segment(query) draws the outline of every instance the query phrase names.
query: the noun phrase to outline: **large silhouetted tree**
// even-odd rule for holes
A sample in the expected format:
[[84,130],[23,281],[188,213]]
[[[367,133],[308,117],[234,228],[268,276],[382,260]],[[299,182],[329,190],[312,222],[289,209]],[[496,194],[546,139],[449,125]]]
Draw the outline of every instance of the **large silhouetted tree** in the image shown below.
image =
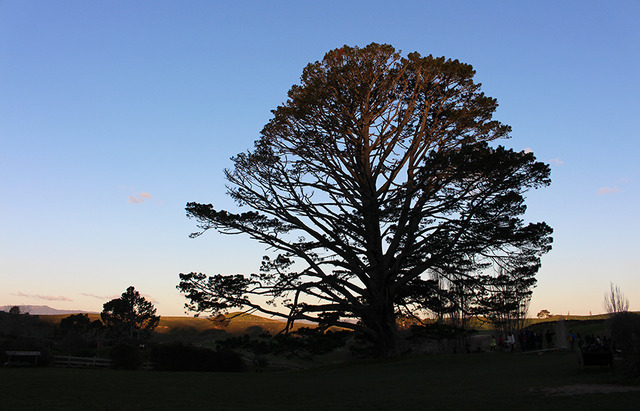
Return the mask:
[[[302,73],[301,84],[292,86],[286,102],[275,110],[252,150],[233,157],[234,168],[224,171],[229,182],[228,195],[250,211],[237,214],[199,203],[187,203],[187,214],[198,221],[197,236],[210,229],[229,234],[244,233],[276,250],[277,255],[263,258],[259,274],[207,276],[201,273],[181,274],[178,288],[186,294],[189,310],[219,312],[240,307],[286,317],[289,321],[306,320],[354,329],[370,339],[380,355],[391,355],[398,351],[397,314],[428,308],[426,295],[435,298],[433,274],[453,280],[478,277],[495,267],[538,270],[541,255],[550,249],[551,230],[545,223],[525,224],[522,218],[525,209],[523,192],[549,183],[549,166],[535,161],[533,154],[488,145],[491,140],[508,137],[510,127],[492,119],[498,101],[483,94],[473,80],[474,68],[458,61],[412,53],[404,58],[389,45],[371,44],[363,48],[345,46],[327,53],[322,61],[309,64]],[[271,304],[283,303],[289,310],[285,315],[272,305],[259,303],[266,297]]]
[[120,298],[111,300],[103,305],[103,310],[101,314],[101,318],[106,327],[111,330],[112,334],[119,336],[138,339],[144,337],[158,325],[160,317],[155,315],[156,311],[152,303],[148,301],[137,292],[134,287],[130,285]]

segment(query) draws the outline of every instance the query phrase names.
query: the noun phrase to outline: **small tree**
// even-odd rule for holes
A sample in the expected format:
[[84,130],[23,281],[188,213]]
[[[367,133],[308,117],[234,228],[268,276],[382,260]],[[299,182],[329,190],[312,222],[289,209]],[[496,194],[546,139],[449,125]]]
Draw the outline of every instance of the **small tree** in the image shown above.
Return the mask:
[[89,328],[91,324],[91,321],[88,315],[80,313],[81,314],[74,314],[64,318],[60,321],[59,328],[62,330],[67,332],[72,330],[80,332],[86,332]]
[[525,267],[523,268],[509,271],[505,270],[500,270],[498,276],[486,278],[483,282],[485,285],[485,294],[480,300],[480,305],[479,312],[483,313],[493,324],[497,330],[499,330],[506,335],[517,332],[524,327],[531,297],[536,281],[534,271]]
[[74,314],[64,318],[60,322],[59,327],[63,334],[68,334],[74,332],[89,338],[95,338],[104,328],[104,326],[100,320],[91,321],[88,314],[78,313],[80,314]]
[[609,292],[605,293],[604,300],[604,307],[607,313],[616,315],[615,314],[628,311],[629,306],[629,302],[620,289],[619,286],[614,286],[611,281]]
[[94,354],[90,348],[97,346],[97,339],[104,327],[102,323],[98,320],[92,322],[88,315],[79,313],[61,319],[59,326],[59,333],[58,348],[64,352],[72,355],[83,356],[90,356]]
[[544,309],[537,314],[537,318],[542,319],[546,319],[550,317],[551,315],[551,314],[548,310]]
[[159,324],[160,317],[155,315],[156,311],[152,303],[148,301],[137,292],[134,287],[130,286],[118,299],[114,299],[104,304],[101,316],[102,320],[107,328],[115,335],[138,339],[145,337]]

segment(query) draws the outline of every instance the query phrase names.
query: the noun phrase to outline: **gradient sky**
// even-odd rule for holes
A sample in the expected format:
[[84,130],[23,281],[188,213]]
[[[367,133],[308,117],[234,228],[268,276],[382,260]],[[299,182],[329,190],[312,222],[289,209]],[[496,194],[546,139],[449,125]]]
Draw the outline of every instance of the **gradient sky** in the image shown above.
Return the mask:
[[212,202],[217,208],[235,207],[226,196],[222,170],[231,165],[228,157],[250,148],[275,107],[282,103],[307,63],[320,60],[327,51],[345,44],[363,46],[372,42],[387,43],[403,51],[444,56],[472,64],[485,93],[500,101],[496,118],[513,127],[512,138],[500,143],[519,150],[532,149],[538,159],[552,164],[552,186],[529,194],[527,219],[546,222],[554,228],[554,249],[544,257],[529,314],[545,309],[557,314],[583,314],[603,312],[603,296],[611,281],[622,289],[634,310],[640,310],[639,130],[640,108],[640,1],[561,1],[512,2],[502,1],[142,1],[14,1],[0,1],[0,304],[49,305],[56,308],[100,311],[104,302],[121,294],[130,284],[153,301],[161,315],[184,315],[184,299],[175,288],[179,272],[244,273],[257,271],[265,247],[242,237],[210,233],[195,240],[187,237],[196,227],[183,212],[187,201]]

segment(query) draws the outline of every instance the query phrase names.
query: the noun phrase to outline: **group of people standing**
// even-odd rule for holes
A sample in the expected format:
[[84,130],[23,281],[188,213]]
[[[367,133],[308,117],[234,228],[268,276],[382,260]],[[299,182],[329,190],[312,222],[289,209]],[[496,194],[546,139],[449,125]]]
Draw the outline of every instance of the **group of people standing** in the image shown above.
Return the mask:
[[568,337],[571,349],[575,349],[577,347],[584,351],[598,351],[604,348],[612,347],[612,343],[606,335],[601,338],[601,336],[592,334],[586,334],[583,339],[579,333],[575,333],[571,330]]
[[511,333],[505,337],[501,333],[496,341],[495,335],[491,335],[490,346],[490,351],[507,351],[512,352],[515,348],[515,336]]
[[521,351],[539,350],[545,348],[544,343],[546,340],[546,348],[553,348],[554,344],[553,337],[554,333],[548,329],[544,333],[527,329],[523,329],[518,334],[517,338],[513,333],[509,333],[506,337],[502,334],[496,339],[495,335],[491,335],[490,346],[490,351],[497,351],[495,350],[512,352],[516,350],[516,344],[519,343],[519,347]]

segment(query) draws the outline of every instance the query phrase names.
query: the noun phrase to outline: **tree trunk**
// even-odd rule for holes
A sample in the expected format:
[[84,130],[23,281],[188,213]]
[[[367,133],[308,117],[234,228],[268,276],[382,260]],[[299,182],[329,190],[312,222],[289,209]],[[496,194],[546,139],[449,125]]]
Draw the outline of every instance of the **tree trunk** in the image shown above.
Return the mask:
[[387,301],[383,301],[371,307],[369,314],[362,318],[364,325],[370,330],[373,341],[374,348],[376,356],[385,357],[392,357],[401,354],[401,340],[396,321],[393,303]]

